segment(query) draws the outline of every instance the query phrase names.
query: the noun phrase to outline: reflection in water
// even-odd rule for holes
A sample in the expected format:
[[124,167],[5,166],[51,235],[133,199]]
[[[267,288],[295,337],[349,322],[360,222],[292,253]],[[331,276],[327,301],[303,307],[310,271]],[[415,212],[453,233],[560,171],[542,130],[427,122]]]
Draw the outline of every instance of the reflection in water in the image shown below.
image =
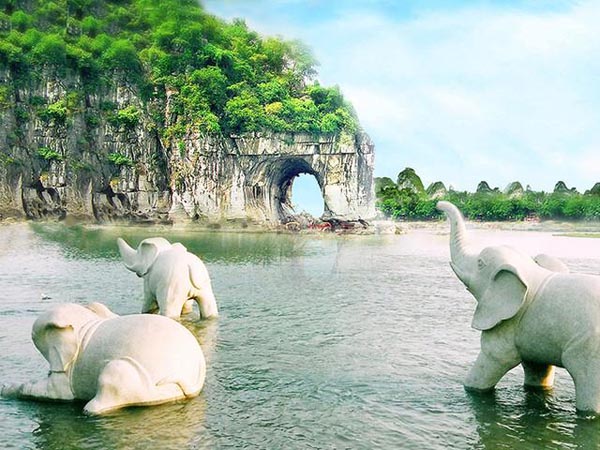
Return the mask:
[[477,422],[478,443],[482,448],[490,450],[501,449],[554,449],[577,448],[586,449],[599,448],[600,438],[598,418],[592,417],[584,418],[576,414],[573,403],[557,398],[554,390],[549,390],[513,387],[508,391],[484,393],[468,393],[470,404]]
[[218,319],[202,320],[198,320],[198,315],[197,310],[182,317],[180,321],[197,339],[202,349],[207,365],[209,371],[210,369],[211,359],[217,345],[218,325]]
[[[287,448],[529,449],[598,448],[600,437],[599,421],[575,415],[573,384],[565,370],[558,370],[555,391],[527,391],[522,388],[523,375],[520,367],[508,373],[492,396],[474,396],[465,392],[461,383],[479,351],[479,333],[469,328],[475,303],[448,267],[448,234],[416,231],[404,236],[299,236],[264,234],[227,234],[175,231],[168,228],[91,228],[44,224],[0,226],[0,383],[43,378],[49,367],[30,342],[31,325],[40,312],[58,303],[101,301],[121,315],[140,311],[143,283],[120,264],[115,240],[122,235],[135,246],[144,237],[159,235],[181,242],[207,262],[221,316],[217,320],[196,321],[197,312],[180,320],[199,340],[207,360],[207,379],[201,395],[191,401],[149,408],[130,408],[102,418],[83,417],[81,404],[51,404],[0,399],[0,448],[78,449]],[[600,273],[600,239],[573,239],[540,233],[478,232],[475,236],[486,244],[512,242],[531,255],[544,252],[563,257],[574,271]]]
[[78,450],[87,448],[110,449],[143,448],[161,448],[160,442],[168,443],[168,448],[192,448],[197,436],[203,436],[205,447],[210,448],[210,437],[206,432],[205,422],[206,400],[202,395],[189,401],[144,408],[127,408],[117,413],[101,417],[88,417],[82,414],[83,403],[62,404],[52,403],[21,403],[34,417],[34,421],[39,425],[33,431],[33,439],[37,449],[44,450]]
[[171,242],[180,242],[191,252],[199,256],[206,262],[216,261],[246,263],[265,263],[284,257],[299,256],[304,254],[305,250],[304,246],[305,240],[293,235],[279,235],[274,240],[274,234],[260,233],[226,233],[185,231],[168,228],[101,227],[73,226],[68,227],[61,224],[43,223],[32,223],[31,228],[43,239],[56,242],[63,246],[67,255],[77,258],[119,258],[116,242],[117,237],[123,237],[134,249],[144,238],[159,236],[166,238]]

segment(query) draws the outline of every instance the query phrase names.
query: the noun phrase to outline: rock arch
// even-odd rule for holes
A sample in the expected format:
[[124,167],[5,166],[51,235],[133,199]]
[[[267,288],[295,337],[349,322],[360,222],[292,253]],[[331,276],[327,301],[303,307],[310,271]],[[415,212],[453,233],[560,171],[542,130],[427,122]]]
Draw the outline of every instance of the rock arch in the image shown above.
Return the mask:
[[[265,218],[272,221],[285,221],[294,214],[291,197],[293,181],[299,174],[309,174],[315,177],[323,195],[324,176],[313,167],[310,158],[293,156],[270,159],[262,162],[252,169],[249,180],[246,184],[246,195],[249,205],[262,210]],[[327,204],[324,199],[326,213],[328,211]]]
[[191,139],[187,142],[185,159],[177,152],[171,152],[171,188],[173,192],[173,210],[183,208],[189,217],[197,217],[215,220],[247,219],[261,223],[279,224],[290,214],[291,202],[291,187],[295,176],[307,172],[315,177],[323,195],[325,217],[347,220],[369,219],[375,216],[373,168],[374,162],[374,147],[366,133],[331,135],[294,134],[290,135],[257,133],[224,139],[198,136],[195,140]]

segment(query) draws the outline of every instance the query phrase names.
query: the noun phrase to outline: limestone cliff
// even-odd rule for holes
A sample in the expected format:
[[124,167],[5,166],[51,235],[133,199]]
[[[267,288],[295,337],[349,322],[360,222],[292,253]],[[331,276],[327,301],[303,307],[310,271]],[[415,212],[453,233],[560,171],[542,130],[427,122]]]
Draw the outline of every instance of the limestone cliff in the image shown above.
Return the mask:
[[177,118],[169,106],[169,90],[144,97],[122,73],[114,72],[110,81],[92,90],[84,88],[77,74],[59,73],[49,68],[26,84],[14,79],[8,70],[0,70],[0,82],[5,88],[0,104],[0,215],[5,216],[23,216],[34,219],[72,217],[89,221],[166,221],[190,218],[213,221],[241,219],[264,223],[278,223],[291,214],[291,185],[299,173],[312,173],[322,188],[327,216],[353,220],[374,217],[373,169],[374,159],[373,145],[366,134],[295,134],[255,133],[228,136],[200,134],[190,129],[178,136],[162,137],[160,130]]

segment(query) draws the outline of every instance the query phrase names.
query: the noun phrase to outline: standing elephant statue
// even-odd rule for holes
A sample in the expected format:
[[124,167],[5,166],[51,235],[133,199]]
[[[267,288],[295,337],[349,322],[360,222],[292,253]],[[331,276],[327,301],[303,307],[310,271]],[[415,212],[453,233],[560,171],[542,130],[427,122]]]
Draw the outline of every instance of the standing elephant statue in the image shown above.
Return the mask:
[[203,263],[196,255],[189,253],[185,247],[179,243],[172,244],[164,238],[156,237],[143,240],[138,246],[137,250],[132,249],[121,237],[117,241],[119,250],[126,268],[144,279],[144,302],[141,313],[155,312],[157,310],[161,314],[171,318],[179,318],[182,313],[191,312],[190,299],[197,302],[201,318],[210,318],[218,316],[218,310],[207,269]]
[[140,314],[124,316],[115,315],[105,306],[99,303],[93,303],[85,307],[77,304],[61,304],[40,315],[33,325],[32,338],[36,347],[50,364],[50,370],[47,378],[37,382],[3,386],[1,394],[6,397],[64,401],[77,399],[88,401],[83,411],[90,414],[101,414],[131,405],[155,405],[175,400],[197,396],[203,387],[206,372],[205,361],[201,348],[195,338],[187,329],[177,322],[161,316]]
[[551,388],[554,380],[554,366],[564,367],[573,378],[576,391],[576,406],[578,410],[600,413],[600,276],[569,273],[568,268],[560,261],[547,255],[539,255],[535,259],[513,248],[506,246],[487,247],[477,254],[471,247],[461,213],[453,204],[441,200],[436,207],[448,215],[451,225],[450,246],[451,266],[457,276],[478,301],[472,323],[473,328],[481,331],[481,351],[465,380],[465,389],[484,391],[492,389],[507,372],[519,364],[523,366],[526,386]]

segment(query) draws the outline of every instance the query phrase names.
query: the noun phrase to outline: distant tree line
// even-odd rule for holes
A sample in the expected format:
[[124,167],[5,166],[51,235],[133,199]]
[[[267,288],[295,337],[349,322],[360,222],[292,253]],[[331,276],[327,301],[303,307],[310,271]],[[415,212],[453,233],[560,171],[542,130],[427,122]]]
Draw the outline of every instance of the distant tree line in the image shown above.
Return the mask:
[[[44,105],[45,99],[35,98],[42,113],[59,115],[66,119],[72,109],[81,107],[82,93],[93,92],[119,75],[137,85],[142,96],[149,101],[169,95],[170,112],[177,115],[178,121],[164,132],[168,135],[180,135],[190,127],[203,132],[228,134],[261,131],[322,133],[354,132],[358,126],[356,115],[337,87],[324,87],[314,80],[316,62],[308,48],[298,41],[288,41],[273,37],[263,37],[248,28],[242,19],[228,23],[205,12],[197,0],[7,0],[0,3],[0,68],[8,68],[16,85],[25,86],[33,80],[43,77],[44,71],[53,70],[61,74],[78,73],[83,83],[80,92],[71,92],[71,105],[66,99],[59,105]],[[9,104],[16,94],[9,85],[0,87],[0,108]],[[158,113],[157,122],[165,119]]]
[[413,169],[407,168],[399,173],[396,183],[388,177],[376,178],[377,207],[388,216],[395,219],[418,220],[433,220],[442,218],[442,214],[434,207],[439,200],[446,200],[452,202],[461,210],[465,217],[472,220],[489,221],[556,220],[600,220],[600,183],[596,183],[591,189],[582,194],[573,188],[569,189],[562,181],[557,182],[553,191],[549,193],[533,191],[528,185],[525,189],[519,182],[510,183],[502,192],[499,188],[492,189],[485,180],[479,183],[476,192],[456,191],[451,188],[447,190],[442,182],[435,182],[425,189],[420,178]]

